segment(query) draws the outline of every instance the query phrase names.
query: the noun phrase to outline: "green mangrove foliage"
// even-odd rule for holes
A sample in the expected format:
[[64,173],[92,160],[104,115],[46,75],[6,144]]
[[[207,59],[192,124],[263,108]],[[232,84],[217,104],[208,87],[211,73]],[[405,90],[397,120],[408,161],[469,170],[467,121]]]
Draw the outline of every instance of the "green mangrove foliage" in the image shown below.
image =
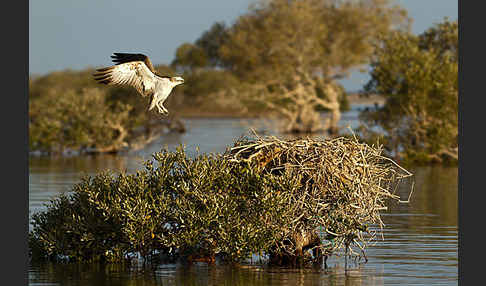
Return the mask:
[[103,150],[112,151],[122,148],[126,143],[128,132],[125,127],[129,124],[130,105],[116,102],[111,105],[107,104],[105,93],[99,89],[93,88],[86,88],[78,93],[71,89],[63,92],[53,91],[31,102],[29,110],[30,114],[29,139],[31,150],[54,151],[62,152],[64,149],[99,148]]
[[172,61],[171,66],[178,70],[193,72],[196,72],[204,67],[206,69],[211,68],[226,68],[230,63],[225,62],[220,54],[220,47],[226,43],[229,39],[228,28],[224,22],[216,22],[195,41],[194,44],[188,43],[184,43],[177,48],[174,60]]
[[116,176],[107,172],[84,178],[82,182],[74,186],[70,195],[63,195],[51,201],[46,211],[34,214],[32,218],[33,229],[29,236],[32,258],[50,258],[66,256],[74,260],[121,260],[130,255],[137,253],[146,258],[157,252],[192,259],[211,257],[218,253],[226,256],[229,261],[240,261],[257,252],[264,250],[277,239],[285,221],[285,207],[286,192],[274,192],[279,188],[291,190],[299,187],[297,182],[291,178],[264,176],[248,166],[232,163],[218,155],[201,155],[191,160],[180,147],[176,152],[162,151],[153,155],[154,160],[145,162],[145,168],[135,174],[120,174]]
[[451,22],[446,19],[441,23],[437,24],[418,36],[408,33],[397,32],[390,34],[383,39],[383,44],[377,48],[371,67],[371,79],[366,86],[366,92],[380,94],[386,97],[386,101],[383,107],[365,112],[360,116],[371,126],[380,126],[386,133],[382,141],[386,144],[387,148],[406,160],[412,162],[458,162],[458,21]]
[[[367,226],[380,222],[379,213],[386,198],[398,199],[388,192],[389,184],[397,182],[400,171],[379,154],[380,150],[343,138],[332,141],[315,141],[297,140],[288,142],[270,137],[251,141],[242,138],[224,154],[204,154],[189,158],[181,146],[174,152],[164,150],[153,155],[153,159],[145,162],[143,169],[133,174],[103,172],[83,179],[70,193],[53,199],[45,210],[32,215],[32,230],[29,235],[30,252],[32,259],[54,259],[62,257],[80,261],[119,261],[139,255],[144,258],[163,257],[185,261],[199,261],[214,262],[216,257],[229,262],[243,262],[255,253],[268,254],[272,263],[288,265],[306,261],[318,262],[337,251],[355,246],[364,250],[366,243],[362,233],[374,233]],[[296,169],[296,161],[304,167]],[[313,255],[307,252],[312,249]]]
[[[111,87],[101,86],[94,81],[92,76],[93,68],[81,71],[69,71],[55,72],[35,79],[31,79],[29,83],[29,147],[31,151],[40,151],[44,153],[61,153],[65,151],[90,152],[117,152],[126,148],[138,148],[154,139],[159,131],[163,128],[171,129],[170,120],[165,120],[147,112],[148,99],[141,98],[134,89],[122,87]],[[170,73],[169,67],[158,66],[159,71],[165,74]]]

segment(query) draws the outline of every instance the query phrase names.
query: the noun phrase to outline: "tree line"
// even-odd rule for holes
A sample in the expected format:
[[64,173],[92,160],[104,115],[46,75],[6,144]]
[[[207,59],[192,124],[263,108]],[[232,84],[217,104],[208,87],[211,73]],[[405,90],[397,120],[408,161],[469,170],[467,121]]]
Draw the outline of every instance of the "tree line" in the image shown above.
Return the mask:
[[[458,21],[442,20],[418,36],[410,32],[411,19],[405,9],[388,0],[301,0],[297,1],[271,0],[256,2],[232,24],[217,22],[192,43],[184,43],[176,49],[174,60],[167,66],[158,66],[168,75],[182,74],[186,81],[169,99],[168,105],[178,104],[182,109],[215,114],[224,110],[243,116],[275,115],[282,124],[282,131],[299,134],[326,131],[333,135],[339,135],[338,123],[342,112],[348,105],[345,90],[338,80],[349,76],[352,71],[368,67],[371,79],[363,88],[362,96],[378,94],[386,98],[384,105],[362,113],[363,126],[356,132],[366,140],[374,140],[379,137],[390,153],[419,162],[457,162],[458,40]],[[47,83],[52,74],[30,82],[30,126],[31,148],[64,144],[58,140],[60,132],[70,141],[98,145],[101,139],[109,141],[115,150],[130,140],[121,140],[122,134],[132,134],[137,127],[146,126],[150,121],[143,107],[145,103],[135,96],[121,96],[133,92],[126,89],[114,88],[107,91],[95,91],[85,74],[78,74],[76,88],[68,92],[63,87],[53,92],[54,86],[63,86],[61,81]],[[112,118],[96,123],[83,121],[83,105],[97,114],[114,114]],[[83,135],[90,127],[91,133],[108,128],[112,134],[99,139],[94,136]],[[65,118],[50,119],[78,112],[79,118],[70,116],[71,124],[80,126],[66,131]],[[56,92],[64,94],[75,93],[66,103],[41,98],[57,98]],[[323,121],[322,111],[328,111],[329,117]],[[46,105],[60,107],[47,112]],[[51,133],[46,131],[50,125],[55,127]],[[91,89],[80,90],[81,85]],[[381,132],[376,132],[376,127],[380,127]]]

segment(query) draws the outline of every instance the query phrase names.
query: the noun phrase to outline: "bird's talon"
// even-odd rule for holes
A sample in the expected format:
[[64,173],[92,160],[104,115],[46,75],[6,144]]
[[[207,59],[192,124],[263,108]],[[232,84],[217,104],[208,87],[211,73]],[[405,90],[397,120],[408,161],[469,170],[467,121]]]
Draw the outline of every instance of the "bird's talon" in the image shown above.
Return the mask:
[[168,116],[169,112],[167,111],[159,111],[160,114],[164,116]]

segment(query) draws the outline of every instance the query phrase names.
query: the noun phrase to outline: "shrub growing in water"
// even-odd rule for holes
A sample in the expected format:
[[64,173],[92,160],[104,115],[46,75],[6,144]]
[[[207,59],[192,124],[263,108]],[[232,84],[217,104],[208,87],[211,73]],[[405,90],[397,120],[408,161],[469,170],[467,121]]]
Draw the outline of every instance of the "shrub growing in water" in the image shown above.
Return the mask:
[[285,211],[285,194],[273,192],[276,187],[297,188],[298,182],[285,177],[263,176],[248,166],[232,163],[218,155],[201,155],[193,159],[188,158],[181,147],[176,152],[162,151],[153,155],[154,161],[145,161],[145,168],[135,174],[120,174],[116,176],[106,172],[85,178],[73,188],[71,195],[63,195],[51,201],[46,211],[34,214],[32,218],[33,230],[29,236],[32,255],[38,257],[66,256],[75,260],[120,260],[137,252],[143,257],[148,257],[156,251],[187,258],[208,257],[213,258],[216,253],[224,254],[229,261],[241,261],[251,254],[266,249],[269,243],[278,238],[283,222],[282,215]]
[[129,113],[132,106],[118,102],[111,104],[106,103],[106,94],[98,88],[88,88],[77,92],[71,89],[64,92],[52,91],[45,96],[36,99],[30,103],[30,111],[29,141],[31,150],[39,150],[49,152],[61,152],[65,149],[78,150],[89,148],[111,151],[121,149],[127,142],[129,130]]
[[[396,182],[397,177],[388,177],[399,172],[388,164],[386,158],[380,157],[380,150],[342,138],[324,142],[304,140],[287,142],[274,138],[252,140],[240,140],[226,154],[203,154],[190,159],[180,146],[176,152],[162,151],[154,154],[153,159],[145,162],[144,169],[134,174],[112,174],[105,172],[84,179],[74,187],[71,194],[54,199],[45,211],[33,215],[29,244],[33,258],[51,258],[66,256],[73,260],[122,260],[135,254],[148,258],[157,253],[189,261],[200,259],[213,262],[216,254],[229,262],[242,262],[254,253],[267,253],[273,257],[290,258],[280,263],[295,263],[295,258],[304,259],[306,248],[320,249],[314,255],[329,255],[343,247],[347,250],[353,244],[364,248],[361,233],[369,231],[367,224],[380,223],[379,210],[386,198],[397,198],[376,181]],[[316,239],[316,230],[319,226],[325,233]],[[332,246],[325,244],[324,240],[333,241]],[[296,168],[296,162],[303,168]]]
[[[31,151],[39,151],[52,154],[61,153],[66,150],[84,152],[118,152],[126,147],[137,148],[154,139],[162,127],[172,129],[171,120],[162,120],[154,114],[147,112],[148,99],[141,98],[133,88],[127,87],[102,87],[94,81],[92,76],[93,70],[88,69],[81,71],[65,71],[52,73],[29,82],[29,147]],[[169,74],[168,68],[161,66],[156,68],[165,74]]]
[[458,163],[458,22],[445,20],[441,23],[437,24],[417,36],[407,33],[394,32],[385,37],[382,44],[376,51],[371,66],[371,78],[365,87],[366,92],[383,95],[386,99],[384,106],[364,113],[360,116],[370,125],[382,127],[386,133],[384,137],[389,148],[405,160],[411,163],[427,163],[431,162],[452,163]]

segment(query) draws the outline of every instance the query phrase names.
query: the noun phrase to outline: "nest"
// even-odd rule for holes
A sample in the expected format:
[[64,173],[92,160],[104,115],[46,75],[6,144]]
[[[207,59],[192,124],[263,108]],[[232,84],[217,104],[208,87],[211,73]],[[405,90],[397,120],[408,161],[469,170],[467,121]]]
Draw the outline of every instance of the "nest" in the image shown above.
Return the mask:
[[[293,219],[288,224],[286,237],[279,246],[283,252],[294,254],[300,243],[295,239],[296,233],[303,237],[310,233],[319,233],[321,241],[316,247],[328,254],[333,253],[339,249],[345,249],[346,254],[350,251],[358,256],[365,256],[364,249],[368,242],[376,237],[377,232],[382,232],[384,224],[380,217],[380,212],[386,210],[388,201],[405,202],[396,193],[399,182],[413,175],[389,158],[382,156],[382,145],[372,146],[359,142],[356,138],[341,137],[327,140],[315,138],[284,140],[273,137],[261,137],[256,134],[251,138],[240,138],[226,153],[230,160],[237,162],[247,162],[267,173],[275,175],[283,175],[299,180],[301,186],[292,195],[289,211]],[[361,251],[355,252],[352,246],[358,247]]]

